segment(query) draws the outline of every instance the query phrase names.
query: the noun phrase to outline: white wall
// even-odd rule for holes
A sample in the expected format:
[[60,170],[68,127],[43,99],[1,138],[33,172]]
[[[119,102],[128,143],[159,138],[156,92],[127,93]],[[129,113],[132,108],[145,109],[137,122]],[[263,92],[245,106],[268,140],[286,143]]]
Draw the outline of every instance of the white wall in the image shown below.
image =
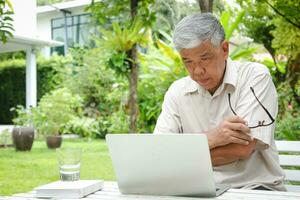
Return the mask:
[[[40,38],[47,39],[51,39],[51,20],[55,14],[46,14],[48,15],[43,15],[41,16],[37,15],[37,36]],[[50,56],[50,49],[49,47],[45,47],[41,49],[41,54],[46,57],[49,58]],[[62,14],[58,13],[56,14],[59,16]]]
[[15,31],[14,34],[17,35],[31,37],[36,37],[36,0],[11,0],[14,9],[14,13],[13,17],[14,21],[13,23]]
[[[52,14],[46,14],[48,15],[38,16],[37,17],[37,34],[39,38],[51,39],[51,19],[56,15]],[[62,14],[58,13],[57,12],[57,16],[59,16]]]

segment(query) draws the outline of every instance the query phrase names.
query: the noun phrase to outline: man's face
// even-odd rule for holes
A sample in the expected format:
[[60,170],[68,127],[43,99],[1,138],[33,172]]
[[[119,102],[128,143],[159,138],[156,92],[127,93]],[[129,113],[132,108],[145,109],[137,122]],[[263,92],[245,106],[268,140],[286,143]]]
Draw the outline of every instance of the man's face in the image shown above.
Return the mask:
[[205,41],[201,43],[201,44],[194,48],[188,49],[183,49],[179,52],[187,69],[189,73],[191,78],[208,91],[213,94],[222,83],[223,77],[225,70],[225,62],[228,57],[228,42],[224,41],[217,48],[212,45],[210,41]]

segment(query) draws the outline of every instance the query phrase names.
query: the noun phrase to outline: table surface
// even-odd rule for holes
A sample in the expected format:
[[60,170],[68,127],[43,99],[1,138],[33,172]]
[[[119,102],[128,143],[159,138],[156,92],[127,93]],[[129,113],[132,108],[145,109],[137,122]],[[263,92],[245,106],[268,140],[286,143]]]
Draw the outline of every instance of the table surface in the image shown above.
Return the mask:
[[[227,199],[234,200],[300,200],[300,193],[287,192],[269,191],[250,190],[238,189],[231,189],[226,192],[220,196],[215,198],[203,198],[183,197],[161,196],[155,196],[133,195],[124,195],[119,192],[118,186],[116,182],[104,182],[103,189],[92,194],[82,199],[89,200],[133,200],[137,199],[142,200],[148,200],[152,199],[157,200],[190,200],[203,199],[210,200],[219,199],[223,200]],[[35,196],[35,191],[32,191],[28,193],[22,193],[7,197],[0,197],[0,200],[31,200],[38,199]]]

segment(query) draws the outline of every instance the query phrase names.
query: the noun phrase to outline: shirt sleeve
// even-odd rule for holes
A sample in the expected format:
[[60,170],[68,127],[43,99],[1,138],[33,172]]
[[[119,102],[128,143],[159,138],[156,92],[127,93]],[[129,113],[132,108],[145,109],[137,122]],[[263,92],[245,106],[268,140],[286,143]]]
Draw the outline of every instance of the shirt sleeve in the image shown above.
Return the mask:
[[[259,121],[264,121],[265,125],[271,122],[271,119],[256,99],[250,88],[252,87],[258,99],[262,104],[269,112],[275,120],[277,115],[278,110],[278,106],[277,93],[271,77],[268,71],[266,71],[262,73],[252,73],[251,76],[244,85],[243,89],[242,89],[238,98],[236,110],[239,116],[240,116],[248,122],[248,126],[257,126]],[[274,138],[275,122],[269,126],[264,126],[256,128],[251,128],[251,135],[257,140],[256,149],[264,149],[268,148]]]
[[181,124],[178,109],[175,98],[177,97],[173,94],[176,91],[172,91],[172,85],[167,92],[166,92],[162,106],[162,111],[159,116],[154,130],[154,134],[163,133],[178,133],[180,132]]

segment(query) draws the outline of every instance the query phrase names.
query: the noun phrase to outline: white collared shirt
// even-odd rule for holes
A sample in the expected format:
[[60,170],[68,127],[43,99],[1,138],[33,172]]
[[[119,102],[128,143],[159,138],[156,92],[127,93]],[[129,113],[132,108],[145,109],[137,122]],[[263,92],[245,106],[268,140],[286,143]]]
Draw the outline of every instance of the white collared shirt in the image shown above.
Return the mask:
[[[271,121],[266,113],[256,100],[249,87],[253,87],[256,95],[261,102],[268,110],[273,117],[276,118],[277,112],[277,93],[268,69],[263,65],[256,63],[249,62],[243,63],[232,61],[228,59],[225,74],[222,83],[212,96],[211,94],[188,76],[174,82],[167,91],[165,95],[161,113],[157,121],[154,133],[203,133],[217,126],[226,118],[233,115],[229,106],[228,93],[231,93],[231,104],[235,113],[247,121],[249,126],[254,126],[264,119],[266,124]],[[274,140],[274,135],[275,123],[270,126],[251,129],[251,135],[258,140],[255,150],[249,159],[245,160],[238,160],[230,164],[214,167],[215,182],[219,183],[230,184],[234,187],[253,188],[262,185],[271,189],[278,190],[285,190],[283,184],[284,174],[279,164],[277,151]]]

